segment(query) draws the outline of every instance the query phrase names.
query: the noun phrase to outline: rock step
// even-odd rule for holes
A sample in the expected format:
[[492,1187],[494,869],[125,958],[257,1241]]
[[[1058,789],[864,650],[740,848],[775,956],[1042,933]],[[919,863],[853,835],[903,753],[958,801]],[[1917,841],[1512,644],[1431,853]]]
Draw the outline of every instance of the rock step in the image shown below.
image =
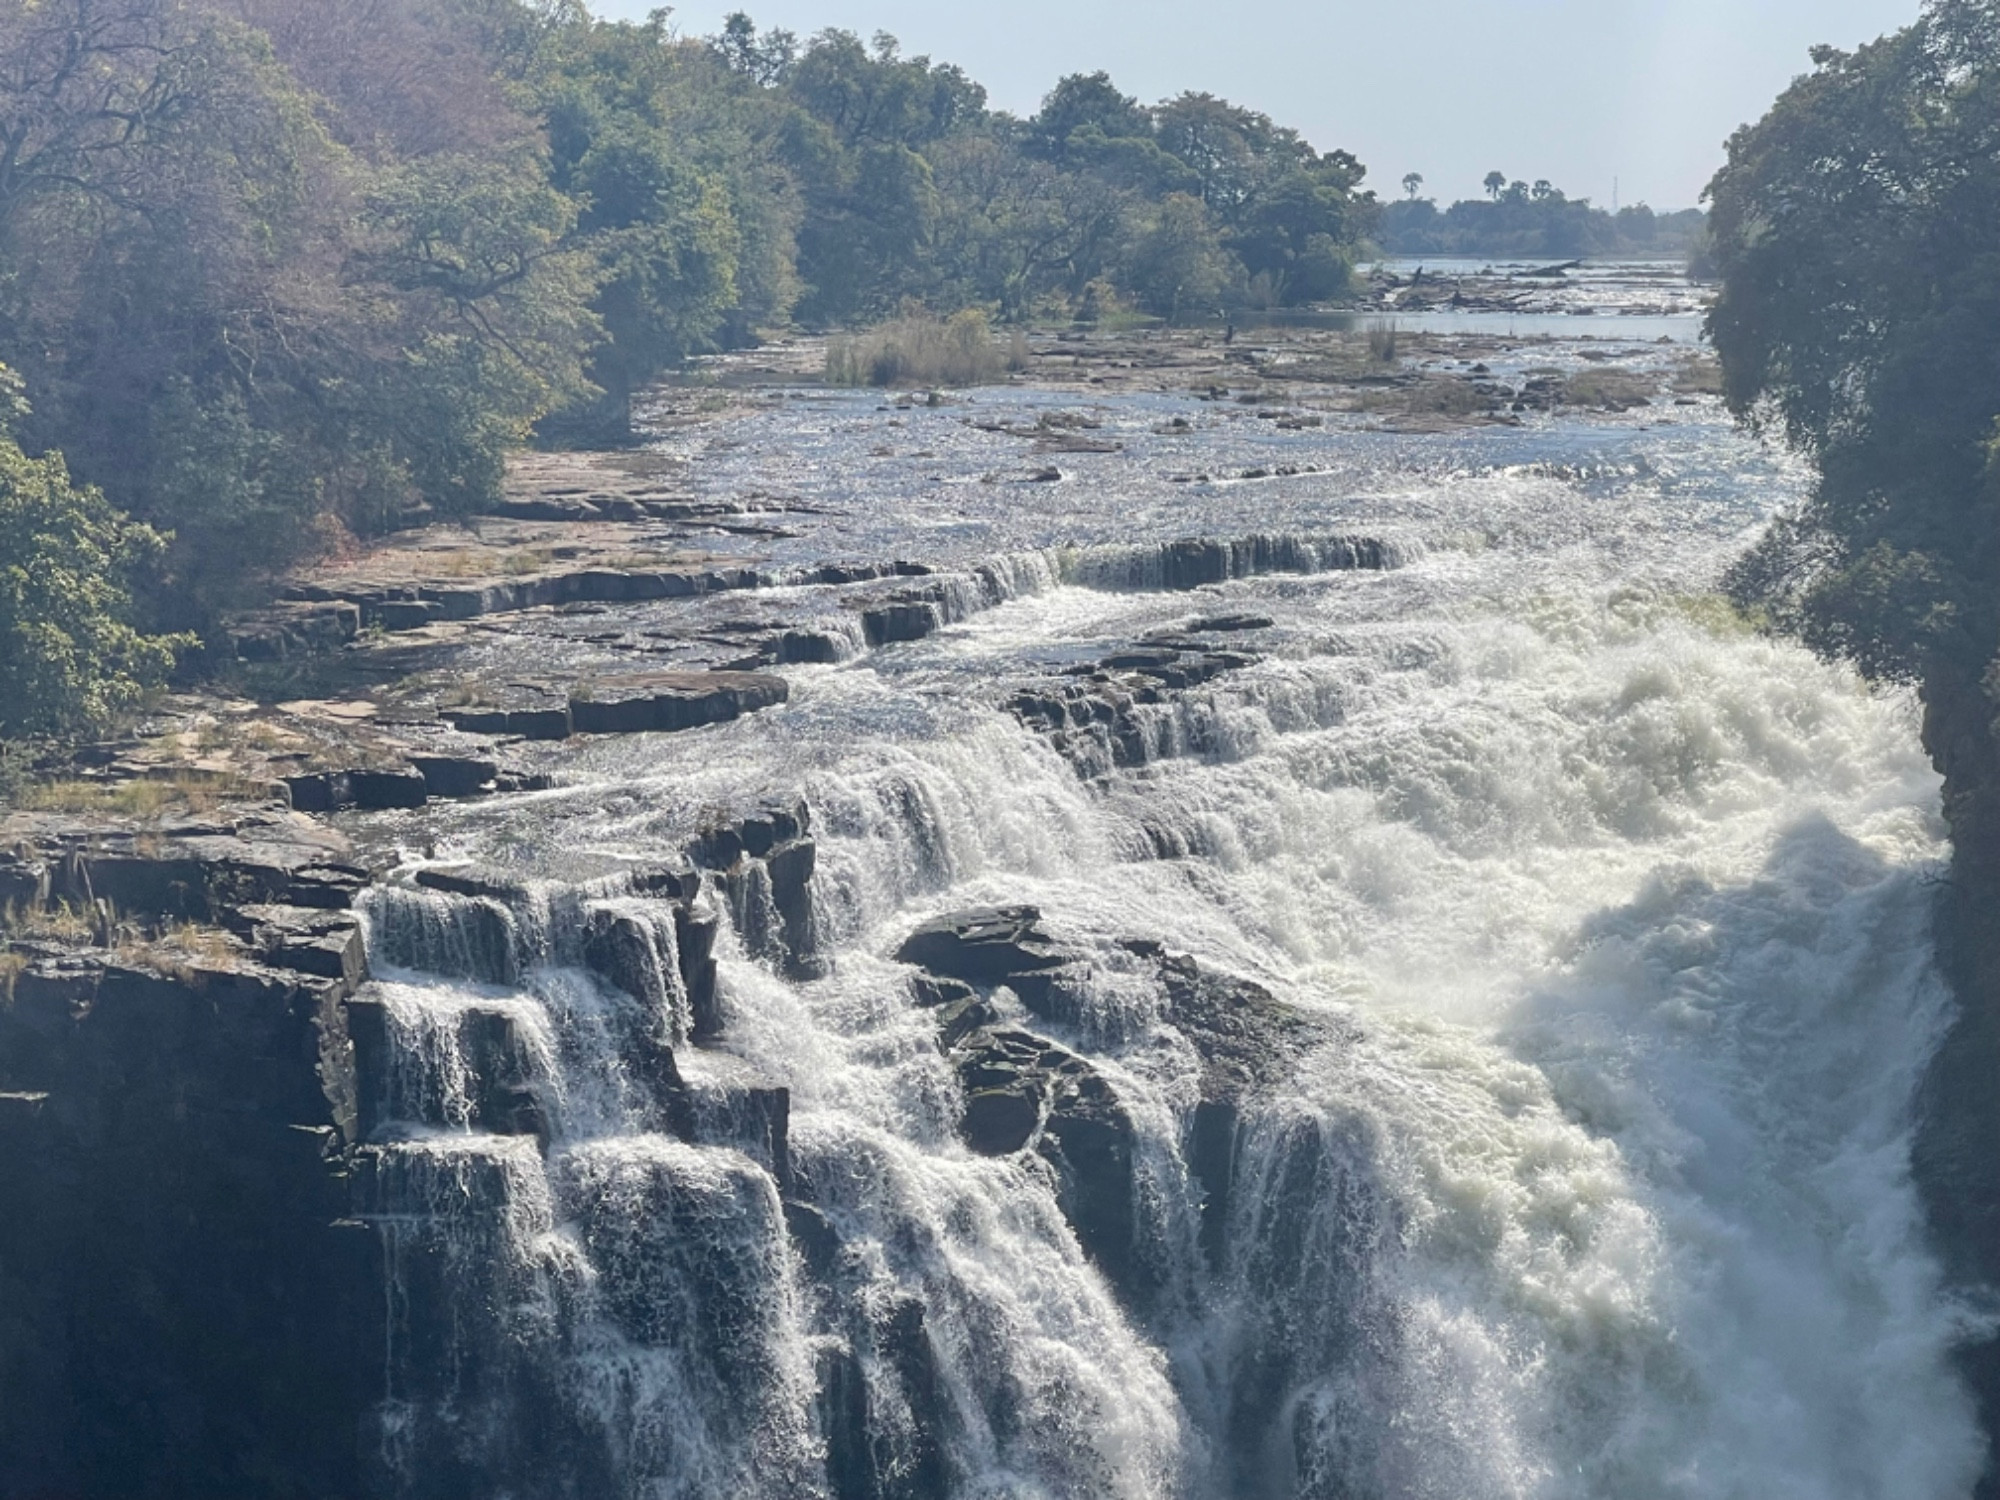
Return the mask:
[[392,633],[415,630],[437,621],[463,621],[494,614],[579,603],[645,602],[759,588],[764,580],[754,569],[688,570],[585,569],[451,585],[413,583],[365,589],[343,589],[329,585],[303,584],[289,589],[282,605],[241,618],[230,633],[235,656],[246,661],[284,660],[337,648],[372,626]]
[[655,672],[600,679],[565,690],[550,683],[510,683],[495,691],[486,702],[441,709],[441,717],[461,731],[544,740],[565,738],[574,733],[607,734],[678,731],[728,721],[788,701],[789,683],[773,674],[737,671]]

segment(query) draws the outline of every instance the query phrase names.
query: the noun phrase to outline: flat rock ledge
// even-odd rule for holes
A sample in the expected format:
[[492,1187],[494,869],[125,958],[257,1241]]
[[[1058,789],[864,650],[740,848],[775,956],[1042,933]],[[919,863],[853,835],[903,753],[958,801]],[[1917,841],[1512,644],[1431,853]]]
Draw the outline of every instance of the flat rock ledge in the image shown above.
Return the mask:
[[730,671],[686,672],[666,671],[594,680],[566,689],[551,683],[519,682],[507,684],[475,704],[441,709],[441,716],[462,731],[536,739],[561,739],[573,734],[617,734],[678,731],[729,721],[788,701],[789,684],[774,674]]

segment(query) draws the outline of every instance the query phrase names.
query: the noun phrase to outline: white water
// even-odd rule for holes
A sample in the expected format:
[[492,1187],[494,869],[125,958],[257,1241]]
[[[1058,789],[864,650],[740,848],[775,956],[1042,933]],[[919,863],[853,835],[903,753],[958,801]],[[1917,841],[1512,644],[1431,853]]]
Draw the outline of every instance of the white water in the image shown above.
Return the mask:
[[[589,1082],[593,1106],[559,1109],[545,1198],[519,1252],[562,1308],[558,1384],[628,1442],[612,1474],[620,1492],[651,1497],[811,1493],[824,1442],[809,1413],[819,1354],[850,1346],[878,1399],[870,1421],[915,1475],[926,1421],[940,1430],[953,1494],[984,1497],[1269,1495],[1638,1500],[1957,1500],[1971,1492],[1982,1444],[1947,1357],[1961,1315],[1941,1297],[1908,1168],[1916,1086],[1948,1015],[1927,929],[1943,836],[1910,702],[1741,629],[1703,593],[1758,499],[1662,484],[1640,469],[1612,486],[1525,470],[1430,478],[1376,508],[1422,523],[1429,543],[1396,573],[1239,582],[1190,601],[1046,586],[918,644],[792,675],[789,708],[695,736],[597,743],[568,765],[573,786],[506,806],[427,815],[442,858],[521,846],[655,853],[700,809],[803,788],[819,837],[818,921],[837,963],[827,980],[788,984],[721,939],[729,1024],[721,1052],[676,1051],[693,1092],[726,1101],[748,1078],[790,1087],[792,1160],[843,1245],[837,1286],[815,1288],[786,1239],[767,1165],[720,1133],[700,1147],[652,1135],[623,1098],[592,982],[548,947],[511,990],[403,975],[393,1005],[417,1031],[468,1002],[523,1007],[556,1103]],[[1092,1051],[1140,1127],[1142,1214],[1167,1274],[1160,1312],[1123,1308],[1065,1225],[1038,1160],[976,1158],[955,1140],[956,1083],[887,953],[926,914],[1026,900],[1099,965],[1083,1031],[1027,1023]],[[1166,760],[1092,784],[998,706],[999,688],[1073,652],[1227,607],[1273,616],[1272,657],[1167,709],[1216,725],[1226,758]],[[1222,1268],[1202,1264],[1182,1148],[1196,1063],[1118,938],[1155,938],[1337,1022],[1335,1033],[1250,1120]],[[725,1342],[687,1331],[694,1243],[744,1296]],[[914,1298],[942,1391],[927,1409],[883,1332]],[[603,1298],[681,1308],[640,1339]],[[1186,856],[1152,858],[1163,829]]]

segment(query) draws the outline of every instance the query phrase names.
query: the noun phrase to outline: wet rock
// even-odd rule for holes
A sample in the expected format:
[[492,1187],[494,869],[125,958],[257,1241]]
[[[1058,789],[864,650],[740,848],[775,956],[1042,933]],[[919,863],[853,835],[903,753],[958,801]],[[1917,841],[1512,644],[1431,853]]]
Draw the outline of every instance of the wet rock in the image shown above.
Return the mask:
[[1013,976],[1050,970],[1069,962],[1071,955],[1059,948],[1040,926],[1040,910],[1026,905],[987,908],[941,917],[921,926],[897,949],[896,958],[942,976],[985,987],[1005,983]]
[[[1256,663],[1259,658],[1247,652],[1222,649],[1190,632],[1152,636],[1129,648],[1109,654],[1090,667],[1077,670],[1070,682],[1018,689],[1008,700],[1008,707],[1021,722],[1048,735],[1053,745],[1085,776],[1099,776],[1115,768],[1142,766],[1168,755],[1206,755],[1220,752],[1212,720],[1197,716],[1173,725],[1143,711],[1172,701],[1174,696]],[[1259,616],[1222,617],[1224,630],[1250,630],[1270,623]]]
[[501,768],[494,758],[470,754],[454,755],[413,755],[412,763],[421,776],[429,796],[450,799],[474,797],[495,790]]
[[278,967],[339,980],[347,993],[352,993],[366,977],[366,950],[358,920],[349,912],[283,905],[247,905],[231,914],[230,925],[247,937],[266,962]]
[[1188,629],[1191,634],[1226,633],[1256,630],[1270,628],[1274,622],[1270,617],[1252,614],[1229,614],[1199,618],[1190,624]]
[[345,773],[355,807],[372,810],[419,808],[428,800],[426,781],[422,772],[414,767],[355,770]]
[[1018,1086],[977,1090],[967,1095],[961,1126],[962,1135],[971,1149],[983,1155],[996,1156],[1008,1155],[1025,1148],[1041,1123],[1042,1100],[1033,1084],[1024,1083]]
[[327,813],[353,806],[354,800],[347,771],[303,773],[282,778],[289,792],[291,806],[298,811],[310,813]]
[[1199,1243],[1212,1269],[1220,1271],[1226,1251],[1228,1219],[1235,1180],[1241,1112],[1235,1099],[1202,1099],[1197,1102],[1191,1119],[1187,1149],[1188,1170],[1201,1193]]
[[1335,1035],[1329,1024],[1285,1004],[1256,982],[1206,969],[1189,956],[1162,953],[1157,968],[1168,1002],[1167,1018],[1194,1044],[1203,1061],[1202,1098],[1218,1102],[1239,1100],[1252,1091],[1266,1089],[1286,1077],[1307,1049]]
[[939,1010],[936,1018],[939,1050],[949,1052],[978,1030],[999,1024],[999,1015],[992,1003],[969,992],[964,998],[948,1003]]
[[720,1036],[725,1027],[717,984],[717,964],[713,957],[713,949],[720,925],[714,918],[699,915],[684,907],[675,907],[674,918],[681,973],[690,1003],[692,1038],[697,1041],[708,1041]]
[[916,1004],[927,1008],[948,1006],[973,998],[974,992],[971,986],[959,980],[919,972],[911,981],[912,997]]
[[505,904],[516,904],[526,896],[526,887],[518,880],[502,872],[471,865],[424,867],[414,874],[414,883],[421,887],[449,894],[490,899]]
[[745,851],[752,856],[761,858],[769,855],[775,845],[801,839],[810,829],[810,813],[805,803],[797,802],[783,806],[767,806],[745,817],[737,827]]
[[482,700],[474,705],[448,707],[440,710],[440,717],[461,731],[534,740],[560,740],[568,737],[573,729],[570,702],[567,694],[547,685],[514,683],[497,686],[483,685],[479,690]]
[[818,953],[812,915],[811,884],[816,866],[816,843],[810,839],[796,839],[769,851],[764,861],[770,884],[772,902],[779,919],[779,939],[783,948],[783,968],[793,978],[816,978],[825,972],[824,961]]
[[785,702],[790,690],[784,678],[758,673],[728,672],[666,672],[597,681],[570,699],[571,720],[577,732],[602,734],[676,731],[726,721]]
[[826,1450],[827,1488],[833,1500],[880,1500],[882,1478],[875,1463],[869,1428],[870,1401],[866,1377],[860,1362],[851,1349],[844,1346],[824,1346],[816,1356],[816,1389],[814,1412]]
[[842,653],[842,643],[833,636],[822,631],[788,630],[779,635],[774,654],[775,661],[780,664],[831,664],[840,661]]
[[902,600],[863,610],[862,617],[864,638],[871,647],[920,640],[936,632],[942,623],[940,613],[935,603],[927,600]]
[[[1142,1267],[1136,1253],[1133,1196],[1134,1126],[1110,1085],[1087,1060],[1055,1042],[1021,1029],[989,1023],[961,1032],[950,1053],[966,1097],[959,1131],[970,1149],[987,1156],[1009,1155],[1033,1145],[1057,1171],[1058,1201],[1084,1249],[1135,1305],[1144,1305],[1156,1291],[1156,1278]],[[974,1001],[960,1017],[969,1020]]]

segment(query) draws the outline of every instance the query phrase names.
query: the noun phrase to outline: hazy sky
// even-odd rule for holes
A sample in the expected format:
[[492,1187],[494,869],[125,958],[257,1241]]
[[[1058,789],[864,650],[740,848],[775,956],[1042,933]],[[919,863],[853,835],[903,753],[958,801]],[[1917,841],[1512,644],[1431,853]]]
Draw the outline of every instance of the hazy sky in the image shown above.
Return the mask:
[[[1217,93],[1297,127],[1319,148],[1345,147],[1361,158],[1378,193],[1397,195],[1405,172],[1423,172],[1427,194],[1445,200],[1476,195],[1488,170],[1531,181],[1540,178],[1608,206],[1617,177],[1621,202],[1689,207],[1722,159],[1722,143],[1735,126],[1759,115],[1792,77],[1808,68],[1807,48],[1819,41],[1851,46],[1914,20],[1919,0],[1279,0],[1113,4],[1095,0],[704,0],[675,7],[674,22],[685,35],[712,35],[730,10],[746,9],[761,27],[781,26],[805,34],[830,26],[899,36],[906,52],[958,63],[988,88],[993,105],[1026,114],[1063,73],[1107,69],[1123,89],[1149,102],[1189,89]],[[595,0],[598,14],[638,18],[658,0]]]

